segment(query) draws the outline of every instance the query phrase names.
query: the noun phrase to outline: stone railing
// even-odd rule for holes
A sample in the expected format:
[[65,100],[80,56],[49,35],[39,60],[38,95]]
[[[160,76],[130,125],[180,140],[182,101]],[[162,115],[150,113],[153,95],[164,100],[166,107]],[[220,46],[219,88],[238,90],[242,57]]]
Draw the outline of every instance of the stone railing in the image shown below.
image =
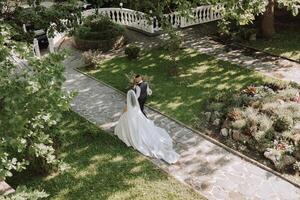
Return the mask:
[[[123,25],[140,30],[150,33],[154,33],[152,18],[147,18],[147,15],[144,13],[128,9],[122,8],[98,8],[98,14],[103,15],[108,17],[113,21],[118,24]],[[97,9],[89,9],[91,10],[87,10],[82,13],[83,17],[89,16],[97,13]]]
[[219,5],[213,6],[209,5],[207,6],[201,6],[196,8],[192,10],[192,16],[191,18],[183,17],[181,19],[181,26],[179,27],[188,27],[194,25],[205,23],[218,20],[222,18],[221,11],[221,10],[223,7],[223,5]]
[[[123,8],[98,8],[98,14],[100,14],[109,17],[113,21],[118,24],[123,25],[143,31],[149,33],[154,33],[162,30],[160,21],[155,17],[151,17],[145,13]],[[222,18],[221,13],[221,9],[224,5],[215,5],[217,6],[210,5],[205,6],[200,6],[196,8],[192,9],[191,14],[192,13],[190,17],[185,17],[180,15],[180,13],[176,12],[164,15],[165,19],[175,28],[182,28],[213,21],[218,20]],[[82,12],[83,17],[89,16],[97,13],[97,9],[92,9]]]
[[[97,13],[108,17],[114,22],[118,24],[122,25],[142,31],[146,33],[153,34],[162,31],[161,20],[155,17],[156,16],[152,17],[148,14],[141,12],[129,9],[123,8],[101,8],[97,9],[92,9],[86,10],[82,12],[82,16],[86,17]],[[175,28],[183,28],[191,26],[209,22],[218,20],[222,18],[221,11],[223,5],[207,5],[203,6],[200,6],[196,8],[192,9],[190,17],[183,16],[178,12],[169,13],[164,15],[165,20],[166,20]],[[63,40],[65,33],[59,33],[53,38],[49,38],[49,52],[55,52],[58,47]],[[35,39],[33,44],[34,52],[39,58],[41,55],[37,40]]]

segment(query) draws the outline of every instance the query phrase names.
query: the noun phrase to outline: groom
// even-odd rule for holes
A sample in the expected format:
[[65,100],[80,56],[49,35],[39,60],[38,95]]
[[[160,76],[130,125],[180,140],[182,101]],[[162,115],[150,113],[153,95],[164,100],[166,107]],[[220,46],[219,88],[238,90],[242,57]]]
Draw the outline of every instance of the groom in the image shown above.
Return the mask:
[[134,81],[134,90],[140,106],[140,108],[143,114],[147,117],[144,111],[144,104],[145,104],[148,97],[149,94],[150,96],[151,91],[147,83],[148,82],[144,82],[141,75],[140,76],[139,74],[135,76]]

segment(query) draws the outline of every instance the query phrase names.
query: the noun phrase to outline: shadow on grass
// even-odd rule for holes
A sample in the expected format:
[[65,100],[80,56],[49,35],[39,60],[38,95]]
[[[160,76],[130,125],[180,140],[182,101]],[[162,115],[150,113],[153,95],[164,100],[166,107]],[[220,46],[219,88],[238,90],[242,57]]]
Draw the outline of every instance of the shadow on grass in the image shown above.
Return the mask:
[[54,173],[45,177],[39,177],[29,172],[16,175],[13,179],[8,181],[12,186],[25,185],[38,189],[44,190],[49,194],[51,199],[106,199],[110,198],[115,199],[134,199],[139,196],[146,199],[154,197],[158,199],[162,199],[170,197],[179,199],[181,195],[185,195],[190,199],[202,199],[202,198],[155,168],[153,164],[141,156],[137,152],[126,146],[118,139],[100,130],[79,117],[70,111],[70,116],[66,116],[68,119],[64,125],[69,131],[62,147],[60,154],[65,163],[70,164],[70,169],[64,173],[59,174]]
[[99,65],[98,69],[88,72],[93,76],[125,92],[127,84],[127,80],[124,74],[127,74],[132,71],[144,75],[152,76],[153,79],[150,85],[153,91],[153,95],[149,100],[149,104],[187,124],[191,125],[193,120],[199,115],[209,97],[225,92],[229,93],[240,89],[250,84],[256,84],[264,82],[267,78],[255,72],[224,61],[217,61],[214,57],[198,53],[189,49],[182,51],[179,57],[180,76],[170,76],[167,69],[172,66],[165,51],[156,49],[147,52],[136,61],[130,61],[124,57],[115,58],[107,61]]
[[277,32],[273,39],[269,40],[258,39],[257,41],[250,42],[247,44],[256,48],[260,49],[273,54],[286,57],[297,61],[300,62],[300,30],[298,27],[298,30],[292,29],[291,31],[290,29],[280,30]]

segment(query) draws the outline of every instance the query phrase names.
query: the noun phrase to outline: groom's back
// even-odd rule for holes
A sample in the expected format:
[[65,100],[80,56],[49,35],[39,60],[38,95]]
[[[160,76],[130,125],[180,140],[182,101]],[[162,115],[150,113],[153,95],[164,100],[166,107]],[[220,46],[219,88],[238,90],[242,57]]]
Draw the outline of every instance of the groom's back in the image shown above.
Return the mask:
[[139,98],[140,99],[146,99],[147,97],[147,89],[148,85],[147,87],[147,82],[141,82],[141,83],[137,85],[140,87],[141,91]]

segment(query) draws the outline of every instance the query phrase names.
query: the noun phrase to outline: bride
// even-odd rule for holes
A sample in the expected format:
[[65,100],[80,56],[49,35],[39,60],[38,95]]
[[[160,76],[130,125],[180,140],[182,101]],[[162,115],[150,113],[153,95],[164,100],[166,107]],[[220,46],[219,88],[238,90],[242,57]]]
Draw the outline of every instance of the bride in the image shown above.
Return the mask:
[[165,160],[168,164],[176,163],[180,156],[173,150],[172,140],[168,134],[165,130],[156,126],[151,120],[147,119],[141,111],[139,105],[136,95],[133,90],[129,90],[127,94],[127,107],[124,112],[120,118],[118,123],[115,129],[115,135],[124,142],[127,146],[131,146],[143,154],[147,156]]

